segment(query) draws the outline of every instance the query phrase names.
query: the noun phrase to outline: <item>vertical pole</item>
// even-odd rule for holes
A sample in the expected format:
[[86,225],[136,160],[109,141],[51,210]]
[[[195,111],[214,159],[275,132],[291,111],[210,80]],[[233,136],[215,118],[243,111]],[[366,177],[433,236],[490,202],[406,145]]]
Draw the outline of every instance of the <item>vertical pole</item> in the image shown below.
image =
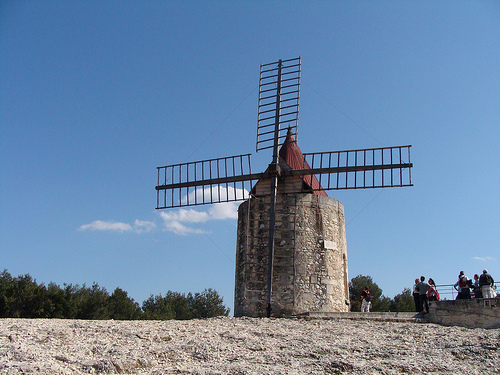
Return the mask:
[[[411,185],[411,169],[409,166],[408,170],[409,174],[409,180],[408,184]],[[408,163],[411,163],[410,156],[410,147],[412,146],[408,146]]]
[[[157,180],[157,186],[161,185],[160,184],[160,168],[157,168],[158,177]],[[155,207],[159,208],[160,193],[158,189],[157,191],[157,206]]]
[[269,241],[268,258],[268,284],[267,307],[267,318],[271,317],[272,308],[271,307],[272,285],[274,257],[274,240],[275,224],[276,204],[278,173],[278,155],[279,133],[280,111],[282,62],[281,58],[278,63],[277,89],[276,100],[275,123],[273,153],[273,158],[270,170],[273,175],[271,182],[270,207]]

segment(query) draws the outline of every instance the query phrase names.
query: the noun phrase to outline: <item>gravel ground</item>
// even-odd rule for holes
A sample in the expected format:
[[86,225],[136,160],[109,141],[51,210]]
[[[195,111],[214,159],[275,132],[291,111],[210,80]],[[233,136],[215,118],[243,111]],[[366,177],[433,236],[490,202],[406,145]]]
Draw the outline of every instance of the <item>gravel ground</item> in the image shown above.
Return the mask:
[[0,319],[0,374],[30,373],[35,374],[239,374],[334,374],[338,373],[369,374],[433,373],[438,374],[500,374],[500,329],[491,330],[441,326],[433,324],[349,320],[343,319],[321,320],[234,318],[225,317],[203,320],[179,321],[101,321],[26,319]]

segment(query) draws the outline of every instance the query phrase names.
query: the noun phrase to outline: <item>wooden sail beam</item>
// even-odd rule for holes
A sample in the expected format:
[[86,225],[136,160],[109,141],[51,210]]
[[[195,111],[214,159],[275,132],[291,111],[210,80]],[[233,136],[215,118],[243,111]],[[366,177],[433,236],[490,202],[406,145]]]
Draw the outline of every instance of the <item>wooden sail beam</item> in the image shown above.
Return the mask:
[[[313,175],[330,175],[334,174],[381,171],[387,170],[392,171],[398,171],[401,183],[392,185],[386,184],[377,187],[404,186],[411,186],[411,169],[413,165],[410,161],[410,151],[411,145],[399,146],[314,153],[304,153],[303,166],[308,164],[309,168],[290,170],[279,170],[275,171],[270,169],[266,172],[258,173],[251,173],[250,154],[240,155],[158,167],[158,183],[156,187],[157,191],[195,187],[200,187],[249,181],[271,178],[277,174],[281,177],[294,176],[302,176],[306,178]],[[324,184],[323,189],[328,190],[344,189],[341,187],[333,188],[328,181],[323,180]],[[402,177],[406,170],[407,175],[403,183]],[[364,188],[372,186],[360,186],[357,188]],[[394,174],[390,180],[394,180]]]
[[[157,194],[157,209],[200,205],[244,200],[248,198],[242,191],[250,191],[252,187],[252,181],[271,179],[276,177],[281,178],[296,176],[301,177],[308,187],[306,191],[311,191],[311,180],[314,175],[319,176],[318,180],[322,185],[321,190],[367,189],[372,188],[405,187],[413,186],[411,182],[411,173],[412,163],[399,163],[395,164],[366,165],[299,169],[300,170],[287,170],[269,171],[260,173],[230,176],[209,179],[178,182],[156,186]],[[207,197],[204,191],[198,199],[197,188],[208,189]],[[345,184],[340,183],[341,174],[345,174]],[[385,179],[383,173],[387,170],[392,174]],[[374,173],[378,171],[382,172],[377,177]],[[364,173],[362,177],[356,174]],[[321,178],[325,174],[328,178]]]
[[[414,165],[411,163],[404,163],[400,164],[384,165],[362,166],[337,167],[308,169],[281,171],[279,177],[298,176],[303,176],[306,178],[313,175],[345,173],[384,170],[397,170],[410,168]],[[211,179],[191,181],[158,185],[154,188],[158,191],[193,187],[199,187],[210,186],[229,183],[260,180],[263,179],[271,179],[276,173],[265,172],[252,174],[217,178]],[[396,186],[412,186],[411,184],[393,185]],[[337,190],[333,188],[329,189],[324,187],[325,190]],[[390,185],[385,185],[382,187],[390,187]]]

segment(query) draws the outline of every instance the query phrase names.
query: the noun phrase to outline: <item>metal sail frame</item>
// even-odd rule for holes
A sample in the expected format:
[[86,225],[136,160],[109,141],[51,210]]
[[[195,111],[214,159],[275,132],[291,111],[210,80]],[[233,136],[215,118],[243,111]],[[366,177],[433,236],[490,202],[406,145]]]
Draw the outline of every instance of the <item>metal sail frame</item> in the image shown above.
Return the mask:
[[271,183],[269,212],[270,216],[268,260],[267,317],[271,316],[274,250],[275,215],[278,179],[299,175],[308,187],[304,192],[311,192],[315,175],[319,182],[317,190],[340,190],[413,186],[411,180],[410,145],[353,150],[311,153],[304,153],[303,169],[283,170],[279,167],[279,148],[288,131],[292,132],[296,140],[298,133],[298,113],[300,90],[301,58],[294,58],[261,65],[260,71],[257,137],[256,151],[273,148],[272,162],[264,173],[251,173],[250,154],[246,154],[157,167],[157,209],[170,208],[246,200],[255,180],[270,179]]
[[257,134],[256,151],[272,148],[275,152],[275,144],[276,138],[279,146],[282,142],[286,137],[289,130],[297,141],[298,136],[298,122],[300,91],[301,65],[301,58],[299,57],[294,59],[282,60],[273,63],[261,64],[260,71],[258,113]]

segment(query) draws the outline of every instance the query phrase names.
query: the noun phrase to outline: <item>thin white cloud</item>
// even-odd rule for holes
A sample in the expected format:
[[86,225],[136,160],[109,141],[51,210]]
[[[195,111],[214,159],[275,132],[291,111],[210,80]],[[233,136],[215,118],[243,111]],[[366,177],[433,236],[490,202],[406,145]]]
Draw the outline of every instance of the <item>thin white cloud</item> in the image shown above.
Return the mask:
[[180,209],[176,211],[162,211],[160,214],[161,218],[166,222],[191,222],[195,223],[204,222],[208,221],[210,218],[208,212],[202,212],[191,209]]
[[188,196],[184,196],[182,200],[183,205],[187,203],[189,198],[189,202],[209,202],[228,201],[236,199],[241,200],[248,198],[248,192],[246,189],[236,188],[229,186],[227,188],[223,186],[213,186],[202,189],[200,188],[194,191],[190,192]]
[[96,220],[89,224],[85,224],[80,226],[79,230],[84,231],[88,230],[97,231],[111,231],[123,233],[132,231],[138,233],[142,233],[151,231],[156,225],[154,222],[135,220],[134,225],[129,225],[131,224],[121,222],[109,221]]
[[[160,212],[160,216],[163,221],[163,229],[179,235],[202,234],[207,232],[198,226],[198,224],[216,220],[237,219],[237,209],[240,202],[225,202],[210,205],[207,211],[200,211],[192,209],[179,209],[175,211],[169,210]],[[96,220],[89,224],[84,224],[79,227],[79,231],[104,231],[146,233],[151,231],[157,226],[153,221],[147,221],[135,220],[133,224],[111,221]],[[196,202],[202,202],[204,196],[205,202],[222,200],[238,198],[248,197],[248,191],[231,187],[226,188],[221,186],[203,189],[199,189],[190,193],[189,202],[194,202],[196,197]],[[186,203],[188,198],[185,196],[182,201]]]
[[494,258],[489,256],[487,257],[478,257],[476,256],[471,259],[476,260],[484,262],[488,261],[492,261],[496,260]]
[[137,220],[137,218],[134,223],[134,228],[132,229],[138,233],[145,233],[149,232],[155,228],[156,226],[155,222]]
[[237,210],[240,203],[232,202],[227,202],[225,203],[216,204],[210,207],[209,212],[210,218],[220,220],[223,219],[238,219],[238,214]]
[[164,229],[179,235],[208,233],[204,230],[198,227],[197,223],[205,223],[209,221],[229,219],[237,219],[237,210],[238,204],[234,202],[225,202],[223,203],[214,204],[209,210],[205,212],[192,209],[180,209],[174,212],[160,212],[160,216],[164,223]]
[[[203,229],[199,228],[197,224],[216,220],[233,219],[237,219],[237,209],[240,202],[224,202],[211,205],[208,211],[199,211],[192,209],[179,209],[174,212],[164,211],[159,214],[164,223],[164,229],[180,235],[207,233]],[[246,190],[221,187],[211,187],[213,188],[199,189],[190,193],[189,202],[194,202],[195,195],[198,202],[202,202],[204,196],[206,202],[211,201],[217,201],[219,197],[223,200],[230,198],[232,200],[235,196],[238,198],[247,197],[248,193]],[[183,202],[187,203],[187,197],[184,197]]]
[[201,234],[206,233],[206,232],[199,228],[196,228],[188,227],[177,221],[165,221],[165,230],[172,232],[179,235],[197,234]]

